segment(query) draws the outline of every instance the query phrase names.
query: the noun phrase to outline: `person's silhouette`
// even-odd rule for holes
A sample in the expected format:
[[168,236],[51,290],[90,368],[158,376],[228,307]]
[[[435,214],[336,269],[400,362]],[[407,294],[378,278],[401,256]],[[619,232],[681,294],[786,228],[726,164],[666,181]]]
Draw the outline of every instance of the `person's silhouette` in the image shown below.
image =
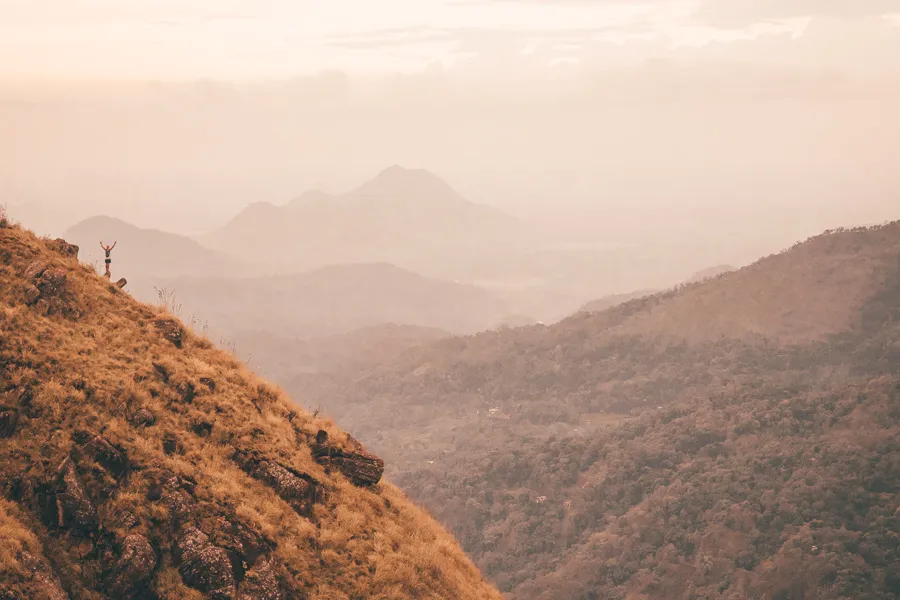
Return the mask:
[[111,259],[111,252],[115,247],[118,241],[114,241],[111,246],[104,245],[104,244],[101,240],[100,244],[105,252],[105,277],[110,279],[111,275],[110,269]]

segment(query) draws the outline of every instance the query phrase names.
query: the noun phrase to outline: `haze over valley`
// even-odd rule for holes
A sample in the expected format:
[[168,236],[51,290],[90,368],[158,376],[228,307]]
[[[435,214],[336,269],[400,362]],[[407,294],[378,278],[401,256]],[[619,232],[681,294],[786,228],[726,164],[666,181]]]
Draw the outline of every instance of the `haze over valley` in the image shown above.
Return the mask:
[[0,600],[348,600],[360,598],[458,600],[888,600],[900,597],[900,137],[900,8],[892,1],[696,0],[540,2],[533,0],[334,0],[328,3],[171,0],[0,2]]

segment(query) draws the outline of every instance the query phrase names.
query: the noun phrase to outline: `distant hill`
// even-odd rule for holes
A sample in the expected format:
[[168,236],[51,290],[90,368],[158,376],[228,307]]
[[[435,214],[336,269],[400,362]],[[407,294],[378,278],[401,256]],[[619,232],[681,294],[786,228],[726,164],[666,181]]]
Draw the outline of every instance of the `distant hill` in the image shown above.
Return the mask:
[[900,487],[900,222],[880,227],[828,232],[734,272],[629,301],[602,312],[581,312],[554,325],[525,327],[444,340],[400,354],[390,363],[329,374],[297,375],[286,387],[305,391],[304,402],[321,407],[389,459],[391,475],[417,500],[451,528],[482,569],[511,599],[590,598],[893,598],[900,594],[900,581],[891,566],[900,560],[897,495]]
[[634,292],[621,294],[615,294],[603,297],[585,304],[580,310],[584,312],[600,312],[629,301],[657,293],[659,290],[639,290]]
[[30,600],[271,600],[361,598],[501,600],[448,533],[382,477],[384,462],[332,423],[297,407],[278,389],[254,376],[242,363],[159,308],[141,304],[74,259],[70,246],[42,239],[23,229],[0,226],[0,495],[0,598]]
[[241,263],[226,254],[206,248],[190,238],[157,230],[140,228],[119,219],[103,216],[95,216],[74,225],[65,232],[64,237],[80,247],[79,259],[95,266],[99,271],[103,270],[104,252],[100,245],[101,241],[108,244],[118,242],[112,254],[112,271],[115,278],[126,277],[134,286],[154,277],[203,276],[237,276],[247,273]]
[[[579,310],[585,312],[600,312],[627,302],[637,299],[657,294],[662,290],[644,289],[633,292],[609,295],[590,302],[585,305]],[[738,270],[730,265],[717,265],[700,271],[694,274],[684,282],[685,284],[696,283]]]
[[387,262],[430,275],[450,278],[478,263],[483,264],[524,248],[531,236],[521,222],[494,209],[469,202],[438,177],[426,171],[395,166],[384,170],[373,179],[344,194],[334,195],[316,191],[305,194],[283,207],[265,203],[254,204],[243,211],[224,227],[202,238],[204,244],[262,265],[269,273],[308,270],[334,264],[368,262]]
[[716,277],[726,273],[732,272],[737,270],[736,267],[729,265],[717,265],[700,271],[691,276],[685,283],[696,283],[707,279]]
[[242,279],[185,277],[158,281],[157,286],[175,293],[175,302],[180,305],[181,314],[191,315],[208,322],[211,330],[229,336],[237,331],[273,332],[290,337],[305,338],[331,336],[386,323],[432,327],[455,333],[471,333],[488,328],[500,322],[508,313],[505,304],[481,288],[428,278],[386,263],[333,265],[302,274]]
[[375,363],[390,363],[403,353],[413,348],[422,347],[451,336],[448,332],[435,328],[389,323],[365,327],[346,333],[325,337],[307,338],[291,337],[288,332],[249,330],[240,330],[229,334],[228,341],[239,356],[249,361],[259,374],[277,381],[286,380],[298,373],[313,373],[340,370],[350,370]]

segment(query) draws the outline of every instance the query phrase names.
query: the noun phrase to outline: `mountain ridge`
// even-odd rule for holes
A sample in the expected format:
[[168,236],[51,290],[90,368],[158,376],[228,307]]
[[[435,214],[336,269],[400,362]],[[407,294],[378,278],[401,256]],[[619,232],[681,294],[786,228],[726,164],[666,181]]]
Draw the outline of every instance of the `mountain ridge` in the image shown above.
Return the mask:
[[398,356],[394,361],[344,373],[298,376],[286,383],[289,390],[302,385],[309,402],[321,406],[388,459],[390,474],[453,531],[482,570],[513,600],[586,598],[687,599],[896,597],[900,584],[887,567],[899,560],[900,508],[893,494],[900,493],[900,427],[900,221],[877,227],[826,232],[736,271],[628,302],[598,313],[580,313],[551,326],[534,326],[441,340]]
[[0,532],[0,598],[179,600],[278,600],[292,598],[449,598],[500,600],[448,534],[381,477],[383,462],[334,425],[291,404],[279,389],[257,378],[245,366],[159,308],[139,303],[73,258],[78,249],[62,241],[43,241],[20,227],[0,227],[0,359],[0,451],[4,466],[0,476]]

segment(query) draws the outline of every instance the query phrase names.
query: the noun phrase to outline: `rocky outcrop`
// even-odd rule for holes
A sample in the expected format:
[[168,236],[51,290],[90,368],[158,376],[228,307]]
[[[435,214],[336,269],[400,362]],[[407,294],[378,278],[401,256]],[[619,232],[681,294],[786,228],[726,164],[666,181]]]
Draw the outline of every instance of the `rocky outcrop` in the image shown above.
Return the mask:
[[147,497],[151,502],[159,502],[168,510],[171,520],[175,526],[189,521],[195,512],[196,501],[193,495],[193,486],[188,482],[183,480],[170,471],[163,469],[151,470],[148,474],[150,481]]
[[26,289],[25,294],[26,304],[37,308],[40,313],[45,315],[62,314],[70,318],[77,318],[80,314],[67,297],[67,274],[64,269],[52,267],[48,261],[35,261],[26,268],[25,277],[31,282],[31,286]]
[[213,600],[234,600],[236,596],[236,585],[229,558],[225,550],[210,543],[209,537],[195,527],[188,527],[183,531],[174,548],[173,557],[183,581],[186,585],[206,594]]
[[159,318],[154,322],[154,326],[164,338],[180,349],[183,343],[183,330],[179,323],[174,319]]
[[[349,436],[350,451],[322,443],[317,443],[313,448],[313,455],[316,461],[323,465],[335,468],[356,485],[365,487],[375,485],[380,481],[384,471],[384,461],[378,457],[366,451],[359,442]],[[327,433],[321,431],[317,436],[317,440],[322,439],[327,441]]]
[[118,551],[118,558],[112,571],[105,580],[105,587],[109,595],[115,598],[129,599],[134,598],[140,594],[145,583],[149,581],[157,564],[157,556],[149,541],[144,536],[137,534],[127,535]]
[[252,569],[246,574],[245,578],[241,584],[238,593],[237,600],[281,600],[282,596],[280,592],[277,576],[277,572],[274,563],[269,560],[262,560]]
[[132,414],[129,420],[131,424],[137,427],[149,427],[155,424],[156,419],[152,412],[147,409],[139,409]]
[[117,448],[101,436],[94,436],[84,447],[84,452],[92,458],[118,479],[126,474],[128,467],[128,460],[124,450]]
[[[18,557],[21,565],[30,573],[33,587],[42,595],[36,597],[46,600],[69,600],[70,598],[63,588],[59,578],[50,566],[43,560],[23,550]],[[11,600],[23,600],[12,595]]]
[[79,246],[72,244],[61,238],[46,242],[49,248],[65,257],[77,259],[79,251]]
[[54,484],[40,493],[42,513],[45,522],[50,526],[62,529],[71,529],[86,533],[96,531],[99,525],[98,512],[84,490],[73,461],[68,458],[59,466],[57,479]]
[[18,420],[18,410],[11,408],[6,408],[0,407],[0,439],[10,437],[15,433]]
[[116,287],[120,289],[124,288],[127,284],[128,283],[126,279],[125,278],[121,278],[115,283]]
[[258,569],[260,563],[276,549],[276,543],[252,528],[236,520],[230,521],[220,518],[216,527],[214,541],[215,545],[224,549],[229,557],[236,582],[242,584],[247,574]]
[[234,459],[248,475],[272,488],[278,496],[290,504],[300,515],[309,515],[313,504],[320,499],[322,491],[320,486],[312,477],[285,466],[258,456],[254,456],[241,452],[236,452]]

